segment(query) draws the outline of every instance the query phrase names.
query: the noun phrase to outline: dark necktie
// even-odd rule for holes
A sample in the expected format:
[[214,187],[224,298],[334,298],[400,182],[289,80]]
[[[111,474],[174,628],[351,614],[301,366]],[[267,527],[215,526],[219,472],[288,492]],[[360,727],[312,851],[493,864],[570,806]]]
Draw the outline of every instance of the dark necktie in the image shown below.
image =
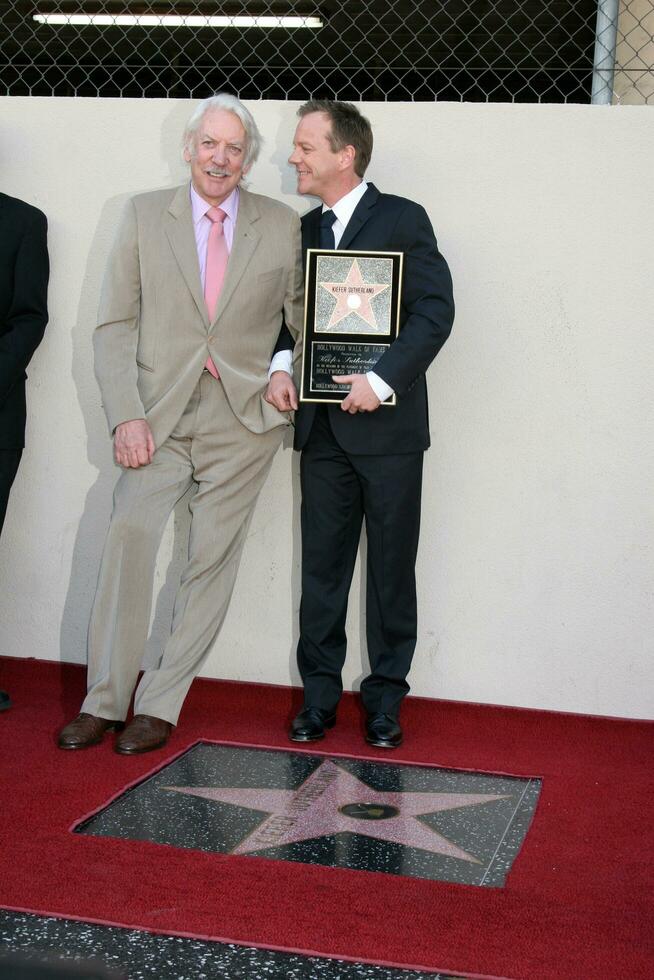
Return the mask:
[[332,226],[337,218],[332,210],[328,210],[322,213],[320,221],[319,244],[319,248],[324,249],[335,249],[335,239]]

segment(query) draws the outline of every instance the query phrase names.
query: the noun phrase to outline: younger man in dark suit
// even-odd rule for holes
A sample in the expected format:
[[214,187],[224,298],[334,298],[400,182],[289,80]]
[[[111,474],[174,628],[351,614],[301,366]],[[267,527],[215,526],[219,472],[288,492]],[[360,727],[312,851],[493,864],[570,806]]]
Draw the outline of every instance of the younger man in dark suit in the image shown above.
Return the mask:
[[[410,686],[406,682],[417,638],[415,566],[419,532],[423,453],[430,443],[425,372],[450,333],[454,311],[451,280],[447,264],[439,252],[429,218],[421,206],[402,197],[384,194],[363,179],[373,149],[370,123],[351,104],[313,99],[301,107],[290,163],[296,167],[299,193],[319,197],[323,203],[302,218],[303,249],[316,247],[404,253],[400,335],[375,365],[375,372],[334,377],[335,382],[350,384],[350,392],[339,405],[299,404],[291,375],[291,337],[282,330],[273,361],[267,397],[279,410],[296,409],[295,448],[302,450],[302,595],[298,663],[304,686],[304,708],[291,724],[290,739],[297,741],[319,740],[333,723],[342,689],[341,672],[346,652],[345,622],[348,596],[364,517],[368,541],[366,619],[370,674],[361,683],[361,696],[367,716],[366,737],[370,744],[391,749],[403,741],[398,709]],[[398,404],[380,409],[380,404],[395,392]]]
[[[47,291],[49,272],[47,245],[47,220],[41,211],[19,200],[0,193],[0,533],[3,526],[10,490],[19,465],[24,445],[26,418],[26,398],[25,394],[26,368],[43,335],[48,318],[47,307]],[[9,697],[0,690],[0,711],[10,706]]]

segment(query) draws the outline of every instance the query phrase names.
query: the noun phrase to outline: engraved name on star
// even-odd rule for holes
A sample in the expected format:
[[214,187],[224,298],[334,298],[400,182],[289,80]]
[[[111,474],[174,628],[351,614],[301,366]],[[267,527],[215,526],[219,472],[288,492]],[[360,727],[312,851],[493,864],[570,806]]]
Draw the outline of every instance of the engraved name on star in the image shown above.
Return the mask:
[[330,760],[324,760],[297,790],[189,786],[183,787],[163,787],[163,789],[264,812],[269,815],[230,852],[236,854],[246,854],[260,850],[347,832],[421,849],[479,865],[479,860],[419,820],[420,816],[507,799],[508,795],[431,792],[378,792]]
[[353,314],[359,317],[375,331],[379,330],[375,314],[371,304],[372,299],[389,288],[388,284],[370,283],[364,282],[359,265],[358,260],[354,259],[345,281],[339,283],[331,282],[320,282],[320,286],[336,299],[336,304],[332,312],[330,320],[325,329],[330,330],[344,319]]

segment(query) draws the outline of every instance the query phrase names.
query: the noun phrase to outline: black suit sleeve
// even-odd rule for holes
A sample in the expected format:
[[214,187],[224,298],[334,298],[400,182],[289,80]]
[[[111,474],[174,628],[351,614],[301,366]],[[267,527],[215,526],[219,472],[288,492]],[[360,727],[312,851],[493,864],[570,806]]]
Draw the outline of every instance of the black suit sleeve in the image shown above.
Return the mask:
[[295,345],[294,339],[291,333],[285,323],[283,323],[273,352],[273,356],[282,351],[287,350],[293,350]]
[[446,261],[440,253],[429,217],[422,206],[407,200],[392,235],[393,249],[404,251],[404,265],[401,304],[403,325],[396,340],[377,363],[374,370],[399,396],[411,388],[419,376],[424,374],[451,332],[454,315],[454,305],[451,276]]
[[13,294],[5,322],[5,330],[0,339],[0,406],[4,403],[13,387],[23,379],[26,367],[43,336],[48,319],[47,304],[47,291],[49,276],[49,261],[47,247],[47,221],[44,214],[36,209],[30,208],[21,235],[16,256],[13,280]]

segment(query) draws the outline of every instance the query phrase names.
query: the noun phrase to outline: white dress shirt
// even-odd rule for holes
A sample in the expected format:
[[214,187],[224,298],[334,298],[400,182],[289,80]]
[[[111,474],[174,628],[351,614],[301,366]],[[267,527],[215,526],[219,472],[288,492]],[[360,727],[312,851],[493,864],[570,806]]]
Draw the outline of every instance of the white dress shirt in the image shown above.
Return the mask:
[[[368,187],[367,183],[362,180],[359,184],[338,201],[330,208],[323,203],[322,212],[330,210],[335,214],[336,218],[332,226],[335,242],[335,249],[338,247],[346,228],[356,208]],[[269,379],[274,371],[281,370],[292,375],[292,350],[283,350],[274,355],[269,370]],[[368,371],[366,376],[377,397],[382,401],[394,394],[394,390],[374,372]]]

